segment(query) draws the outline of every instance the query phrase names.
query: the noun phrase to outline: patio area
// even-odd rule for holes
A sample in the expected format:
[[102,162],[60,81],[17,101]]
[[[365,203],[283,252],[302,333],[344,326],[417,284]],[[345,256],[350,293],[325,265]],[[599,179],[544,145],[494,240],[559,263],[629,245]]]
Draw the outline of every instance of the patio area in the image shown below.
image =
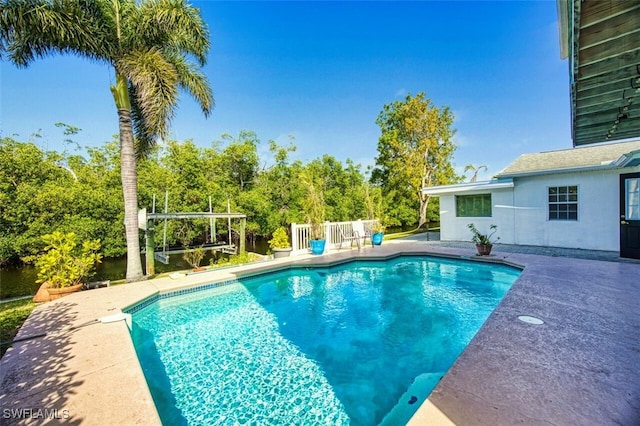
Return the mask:
[[[495,245],[490,261],[505,262],[524,266],[523,273],[454,365],[411,420],[412,425],[456,424],[461,425],[497,425],[516,424],[635,425],[640,423],[640,317],[638,313],[640,261],[621,259],[614,253]],[[343,250],[322,256],[302,256],[271,261],[245,267],[194,274],[178,280],[167,278],[82,292],[39,306],[21,329],[18,337],[47,335],[15,344],[1,360],[0,369],[2,424],[29,424],[56,423],[89,425],[116,424],[156,425],[160,423],[134,350],[126,322],[92,323],[95,319],[111,315],[157,293],[228,279],[273,268],[286,268],[293,264],[334,264],[357,258],[383,258],[404,253],[427,254],[475,259],[475,249],[470,244],[429,241],[423,235],[403,240],[385,241],[382,246]],[[529,315],[545,321],[541,326],[518,321],[520,315]],[[57,332],[66,327],[79,327],[69,332]]]

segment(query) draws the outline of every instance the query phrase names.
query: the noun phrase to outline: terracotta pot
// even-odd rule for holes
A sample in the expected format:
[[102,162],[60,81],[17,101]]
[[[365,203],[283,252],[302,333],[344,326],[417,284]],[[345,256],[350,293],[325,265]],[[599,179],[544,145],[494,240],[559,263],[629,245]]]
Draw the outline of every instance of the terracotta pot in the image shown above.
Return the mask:
[[33,301],[38,303],[43,302],[52,301],[67,295],[81,290],[84,284],[77,284],[77,285],[60,288],[50,288],[48,283],[45,282],[41,285],[33,299]]
[[492,244],[476,244],[478,255],[482,256],[486,256],[490,255],[492,248]]

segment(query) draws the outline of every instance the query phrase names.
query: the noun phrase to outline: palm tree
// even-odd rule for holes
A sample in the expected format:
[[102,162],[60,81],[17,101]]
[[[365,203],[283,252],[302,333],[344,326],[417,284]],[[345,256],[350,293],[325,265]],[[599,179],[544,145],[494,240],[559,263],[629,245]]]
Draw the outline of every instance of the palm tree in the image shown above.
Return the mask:
[[466,165],[464,171],[465,173],[470,170],[474,173],[470,179],[471,184],[472,183],[476,182],[478,174],[481,169],[487,170],[487,166],[483,165],[476,167],[472,164]]
[[121,176],[123,189],[127,248],[127,282],[142,278],[138,226],[136,155],[143,155],[158,139],[166,136],[175,110],[180,89],[186,90],[198,101],[206,117],[215,105],[211,89],[200,67],[204,66],[209,48],[208,30],[198,9],[181,0],[0,0],[0,60],[5,56],[18,67],[27,67],[37,58],[55,54],[72,54],[112,66],[115,73],[115,81],[111,86],[119,120],[121,167]]

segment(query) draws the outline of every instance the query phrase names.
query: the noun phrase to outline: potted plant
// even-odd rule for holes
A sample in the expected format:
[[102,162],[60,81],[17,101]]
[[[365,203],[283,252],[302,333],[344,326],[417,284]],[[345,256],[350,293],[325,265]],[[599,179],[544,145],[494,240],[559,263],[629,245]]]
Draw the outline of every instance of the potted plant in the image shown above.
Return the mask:
[[323,193],[318,183],[311,178],[303,175],[303,183],[307,188],[307,197],[304,201],[304,205],[307,223],[310,225],[310,246],[312,254],[320,254],[324,253],[325,245],[326,241],[324,235],[326,209],[325,211],[324,197]]
[[492,240],[493,236],[497,230],[497,225],[493,224],[489,227],[491,233],[485,234],[480,233],[473,223],[469,223],[467,226],[471,231],[473,235],[471,241],[476,244],[477,251],[479,256],[490,255],[493,244],[501,238],[498,237]]
[[365,188],[365,193],[367,209],[367,219],[374,221],[370,229],[371,233],[371,239],[372,245],[381,245],[386,227],[383,223],[383,216],[382,199],[383,199],[380,187],[370,187],[368,184]]
[[376,220],[373,224],[371,228],[372,235],[371,236],[371,241],[373,245],[381,245],[384,236],[384,232],[386,228],[382,223],[380,220]]
[[99,252],[100,246],[99,240],[86,241],[78,246],[75,233],[64,233],[56,231],[51,234],[44,235],[42,238],[46,244],[44,251],[36,260],[36,266],[38,278],[36,282],[41,283],[41,287],[34,297],[34,301],[44,301],[53,300],[69,293],[80,290],[85,282],[94,274],[93,270],[96,264],[100,263],[102,256]]
[[273,252],[274,258],[280,258],[289,256],[292,250],[286,230],[284,227],[279,227],[273,232],[271,240],[268,241],[269,245]]

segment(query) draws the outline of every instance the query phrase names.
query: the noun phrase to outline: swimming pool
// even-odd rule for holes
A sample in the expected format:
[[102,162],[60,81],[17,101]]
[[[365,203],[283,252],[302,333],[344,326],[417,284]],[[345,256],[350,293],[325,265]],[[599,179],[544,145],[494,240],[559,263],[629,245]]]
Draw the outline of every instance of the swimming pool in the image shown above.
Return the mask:
[[220,287],[158,300],[133,314],[132,337],[148,384],[163,424],[351,424],[358,425],[403,424],[408,420],[461,353],[519,275],[520,269],[500,265],[408,255],[386,261],[357,261],[330,268],[300,268],[258,276]]

